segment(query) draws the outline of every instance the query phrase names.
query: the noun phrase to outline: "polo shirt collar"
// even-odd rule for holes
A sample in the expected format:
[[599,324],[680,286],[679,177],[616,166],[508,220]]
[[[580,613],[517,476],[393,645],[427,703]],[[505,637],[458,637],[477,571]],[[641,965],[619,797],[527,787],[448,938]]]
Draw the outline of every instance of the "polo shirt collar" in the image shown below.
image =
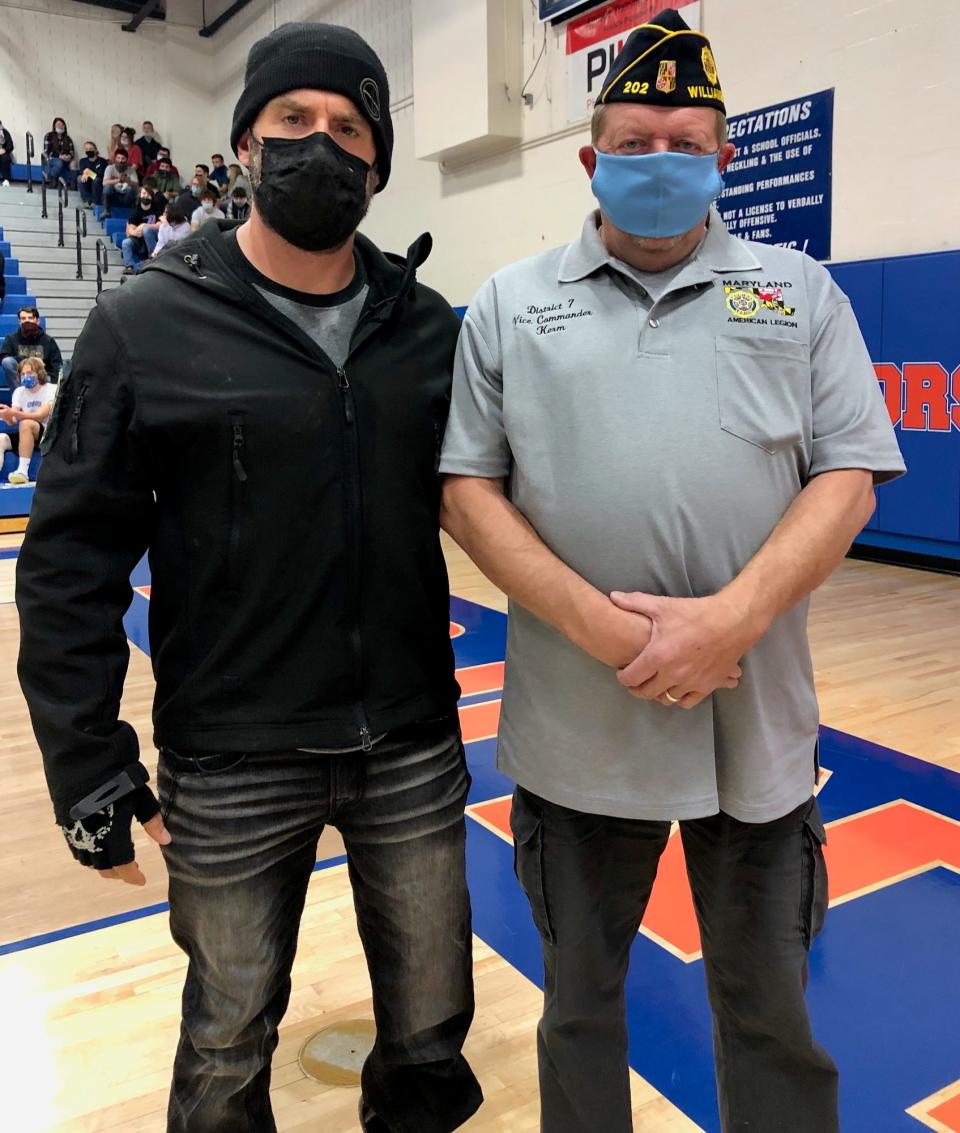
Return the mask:
[[[711,207],[706,236],[691,263],[683,273],[683,284],[711,280],[714,273],[741,272],[762,269],[762,264],[744,242],[730,234],[716,209]],[[559,283],[571,283],[585,278],[605,266],[617,269],[618,261],[608,253],[599,232],[599,210],[593,210],[585,219],[579,239],[568,245],[561,258],[558,273]]]

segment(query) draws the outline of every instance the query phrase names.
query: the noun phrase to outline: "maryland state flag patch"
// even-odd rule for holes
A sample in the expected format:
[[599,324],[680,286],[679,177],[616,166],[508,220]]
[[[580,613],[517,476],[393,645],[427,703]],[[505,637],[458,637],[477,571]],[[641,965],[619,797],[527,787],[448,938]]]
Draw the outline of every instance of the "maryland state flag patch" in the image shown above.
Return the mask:
[[733,315],[741,319],[752,319],[763,310],[769,311],[786,316],[793,316],[797,309],[787,305],[783,300],[783,290],[779,287],[770,287],[752,286],[748,287],[724,285],[727,306]]
[[662,60],[659,65],[659,70],[656,85],[657,90],[668,94],[676,91],[677,73],[677,64],[676,60]]

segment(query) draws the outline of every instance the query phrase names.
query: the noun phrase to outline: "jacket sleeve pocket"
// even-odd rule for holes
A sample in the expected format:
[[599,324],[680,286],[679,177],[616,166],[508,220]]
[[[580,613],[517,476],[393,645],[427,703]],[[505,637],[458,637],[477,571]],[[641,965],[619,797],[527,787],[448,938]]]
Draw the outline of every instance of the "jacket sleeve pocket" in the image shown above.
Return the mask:
[[543,863],[543,822],[542,817],[524,792],[519,788],[514,792],[510,820],[514,843],[514,871],[530,905],[534,922],[543,941],[553,945],[555,938],[545,894]]

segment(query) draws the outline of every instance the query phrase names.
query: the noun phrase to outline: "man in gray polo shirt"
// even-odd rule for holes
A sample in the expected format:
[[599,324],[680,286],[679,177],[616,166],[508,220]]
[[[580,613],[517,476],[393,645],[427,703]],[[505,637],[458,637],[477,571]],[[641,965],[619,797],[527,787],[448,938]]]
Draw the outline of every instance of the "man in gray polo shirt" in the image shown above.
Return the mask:
[[698,915],[714,1028],[720,1110],[724,1131],[832,1133],[838,1129],[836,1067],[812,1037],[804,996],[809,946],[822,925],[827,903],[823,825],[815,799],[818,711],[806,633],[807,597],[835,568],[873,509],[872,485],[902,474],[903,465],[870,361],[848,301],[821,266],[802,254],[734,239],[711,206],[735,149],[726,142],[723,98],[709,42],[670,9],[633,33],[612,68],[594,118],[593,145],[579,152],[600,205],[574,243],[501,270],[481,288],[464,319],[443,456],[444,526],[512,600],[498,762],[517,782],[512,819],[519,875],[541,936],[545,961],[545,1007],[539,1038],[543,1133],[626,1133],[631,1127],[623,990],[629,955],[673,821],[678,819]]

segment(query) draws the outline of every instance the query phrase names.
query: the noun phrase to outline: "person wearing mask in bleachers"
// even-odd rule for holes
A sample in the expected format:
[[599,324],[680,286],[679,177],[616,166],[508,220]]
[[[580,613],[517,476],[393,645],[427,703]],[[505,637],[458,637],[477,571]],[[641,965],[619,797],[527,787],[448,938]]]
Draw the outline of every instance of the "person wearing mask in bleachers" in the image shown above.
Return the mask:
[[170,167],[173,174],[179,179],[180,175],[178,169],[172,160],[170,148],[161,144],[158,149],[156,159],[147,166],[145,176],[154,176],[158,172],[160,164],[166,160],[170,163]]
[[[34,452],[39,444],[56,395],[56,386],[50,382],[43,361],[39,358],[25,358],[19,365],[19,384],[12,394],[12,405],[0,407],[0,418],[6,425],[18,427],[18,468],[8,476],[9,484],[22,485],[29,482],[29,465]],[[3,453],[11,448],[11,437],[7,434],[0,434],[0,461]]]
[[138,178],[144,176],[145,164],[142,152],[134,141],[134,129],[125,126],[121,133],[117,153],[121,147],[126,150],[129,166],[137,171]]
[[51,129],[44,138],[42,171],[48,185],[55,185],[60,178],[66,179],[76,153],[73,141],[68,132],[64,118],[57,117],[53,121]]
[[[140,150],[145,164],[145,170],[157,159],[161,146],[161,142],[156,136],[152,122],[144,120],[142,127],[143,131],[142,136],[136,139],[135,144]],[[145,176],[150,175],[145,172]]]
[[9,388],[16,389],[19,383],[19,365],[25,358],[39,358],[44,364],[50,380],[54,383],[58,380],[62,365],[61,351],[56,341],[41,328],[39,310],[35,307],[22,307],[18,313],[19,329],[9,333],[0,344],[0,365]]
[[182,188],[179,176],[173,170],[171,160],[167,157],[160,160],[156,165],[156,172],[144,180],[155,180],[159,192],[163,193],[168,200],[174,200],[180,195]]
[[207,187],[206,177],[197,173],[176,200],[182,207],[187,217],[192,217],[194,211],[198,208],[201,194]]
[[122,244],[123,275],[133,274],[138,270],[139,264],[146,260],[158,244],[160,221],[167,206],[167,201],[164,195],[156,191],[154,179],[147,179],[140,187],[137,204],[127,223],[125,237]]
[[215,187],[209,186],[202,191],[200,198],[200,205],[193,213],[191,217],[191,227],[195,230],[210,219],[222,220],[227,218],[219,206],[219,195]]
[[249,218],[251,208],[247,193],[243,186],[238,184],[234,189],[232,194],[227,200],[224,206],[227,219],[243,222]]
[[229,179],[229,171],[226,165],[222,154],[217,153],[212,155],[212,165],[208,177],[208,181],[214,182],[221,195],[224,195]]
[[159,228],[159,236],[156,246],[151,255],[151,259],[155,259],[167,248],[189,236],[192,231],[186,212],[178,201],[173,201],[168,204]]
[[0,187],[6,188],[10,186],[10,180],[12,173],[12,158],[14,150],[14,142],[8,129],[0,122]]
[[126,150],[121,147],[117,149],[113,159],[113,163],[106,168],[103,180],[103,198],[104,211],[101,219],[109,218],[111,207],[125,208],[134,206],[139,186],[139,178],[136,170],[130,165]]
[[84,157],[78,162],[78,175],[77,182],[79,191],[84,208],[90,209],[102,203],[103,181],[107,165],[106,159],[99,155],[95,142],[88,140],[84,144]]

